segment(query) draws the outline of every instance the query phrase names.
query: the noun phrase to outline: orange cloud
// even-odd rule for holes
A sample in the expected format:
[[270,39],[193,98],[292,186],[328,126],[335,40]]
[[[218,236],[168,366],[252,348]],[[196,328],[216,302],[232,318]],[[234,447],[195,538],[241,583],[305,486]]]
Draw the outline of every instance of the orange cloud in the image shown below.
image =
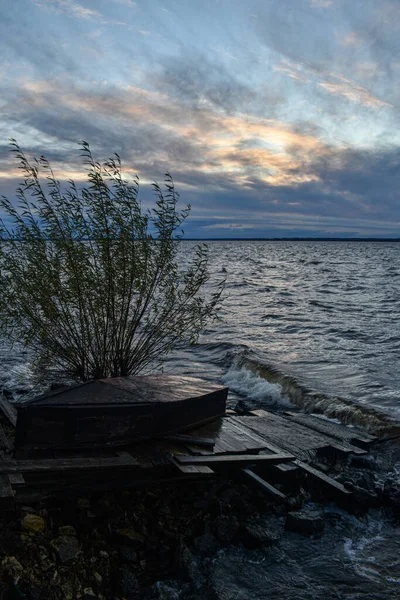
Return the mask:
[[[240,186],[251,186],[254,172],[258,180],[273,186],[297,186],[305,182],[314,181],[319,178],[309,170],[315,156],[320,156],[327,152],[325,145],[315,136],[295,131],[289,125],[277,120],[259,118],[245,113],[229,116],[222,114],[209,105],[204,105],[201,111],[184,107],[178,101],[163,94],[132,86],[127,86],[94,93],[84,89],[72,89],[57,82],[26,81],[23,86],[26,95],[21,101],[33,106],[45,108],[49,103],[88,116],[89,121],[95,113],[97,122],[115,122],[126,130],[137,123],[150,123],[153,128],[159,128],[161,136],[183,141],[193,157],[183,156],[178,168],[182,172],[196,170],[201,172],[222,174],[231,178]],[[58,176],[81,180],[83,176],[64,167],[64,174]],[[154,150],[158,161],[170,161],[166,150]]]

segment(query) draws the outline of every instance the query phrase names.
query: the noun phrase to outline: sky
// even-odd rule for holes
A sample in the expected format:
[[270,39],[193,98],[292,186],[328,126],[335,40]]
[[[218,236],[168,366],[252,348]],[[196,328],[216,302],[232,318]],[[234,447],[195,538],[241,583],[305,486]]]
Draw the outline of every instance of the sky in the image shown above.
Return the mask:
[[79,184],[86,175],[80,158],[79,141],[88,141],[96,158],[103,161],[116,152],[121,156],[126,177],[140,176],[142,205],[148,206],[152,198],[151,181],[162,182],[165,171],[171,172],[183,206],[190,203],[193,211],[184,226],[186,237],[206,238],[299,237],[400,237],[400,85],[400,0],[159,0],[3,0],[0,4],[0,193],[13,200],[21,176],[8,144],[13,136],[29,157],[45,154],[61,181],[72,178]]

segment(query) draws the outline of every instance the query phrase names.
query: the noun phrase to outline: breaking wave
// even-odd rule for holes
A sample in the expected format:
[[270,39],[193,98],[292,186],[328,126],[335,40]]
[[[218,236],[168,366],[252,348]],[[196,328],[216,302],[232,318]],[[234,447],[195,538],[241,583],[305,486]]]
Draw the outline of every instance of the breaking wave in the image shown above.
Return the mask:
[[289,407],[294,405],[306,412],[320,414],[348,425],[356,425],[361,426],[374,433],[400,435],[400,426],[399,422],[372,408],[358,404],[344,398],[329,396],[307,388],[299,383],[292,377],[286,375],[273,367],[244,355],[235,358],[232,364],[221,380],[237,393],[264,406]]

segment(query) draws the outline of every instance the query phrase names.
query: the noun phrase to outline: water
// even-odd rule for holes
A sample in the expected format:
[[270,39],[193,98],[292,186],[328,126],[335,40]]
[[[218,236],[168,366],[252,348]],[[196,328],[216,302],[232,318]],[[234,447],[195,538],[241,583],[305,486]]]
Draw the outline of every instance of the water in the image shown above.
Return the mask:
[[[285,408],[293,403],[310,411],[316,411],[352,423],[361,423],[373,430],[385,426],[387,419],[400,420],[400,371],[397,366],[400,346],[400,276],[399,245],[395,243],[222,241],[210,243],[212,281],[227,277],[221,321],[211,325],[194,348],[176,350],[163,365],[166,372],[196,375],[230,385],[230,403],[247,402],[259,407]],[[264,597],[266,574],[277,598],[365,598],[388,600],[396,597],[400,578],[398,556],[400,531],[378,513],[359,519],[342,513],[338,522],[335,517],[322,539],[305,540],[293,534],[257,562],[251,553],[241,548],[227,550],[216,567],[216,574],[224,586],[229,583],[238,598]],[[0,342],[0,388],[13,392],[16,401],[32,388],[32,373],[29,367],[29,353],[17,344],[11,351]],[[400,464],[397,460],[389,467],[384,463],[382,474],[398,480]],[[245,565],[244,576],[240,576],[240,565]]]
[[[260,404],[274,405],[289,400],[349,421],[360,420],[368,425],[368,417],[375,411],[395,419],[400,418],[400,371],[397,366],[400,343],[400,277],[399,244],[366,242],[254,241],[210,241],[212,281],[227,277],[221,321],[213,324],[193,349],[176,351],[167,361],[164,368],[166,372],[195,374],[226,383],[234,391]],[[30,386],[29,353],[17,346],[10,352],[0,344],[0,387],[12,390],[19,395]]]
[[[282,383],[298,403],[306,402],[305,391],[324,412],[342,417],[344,412],[353,413],[358,417],[375,410],[397,420],[400,415],[400,372],[398,365],[400,342],[400,247],[397,243],[351,242],[261,241],[210,242],[212,257],[212,270],[215,277],[221,276],[226,269],[227,283],[222,322],[212,326],[192,354],[191,371],[208,373],[210,361],[212,374],[226,379],[243,394],[243,369],[251,371],[253,378],[258,373],[265,379]],[[169,363],[175,369],[183,369],[185,363],[176,355]],[[254,390],[255,384],[248,373],[249,390]],[[266,390],[265,402],[271,400]],[[236,355],[234,364],[228,359]],[[220,371],[215,371],[215,365],[220,365]]]

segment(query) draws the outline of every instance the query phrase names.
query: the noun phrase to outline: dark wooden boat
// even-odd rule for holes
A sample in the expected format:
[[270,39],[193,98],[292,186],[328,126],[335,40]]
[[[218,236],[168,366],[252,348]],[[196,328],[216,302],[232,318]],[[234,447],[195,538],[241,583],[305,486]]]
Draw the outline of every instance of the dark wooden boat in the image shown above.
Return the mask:
[[77,449],[121,445],[153,437],[164,437],[212,421],[225,413],[228,389],[197,378],[165,375],[154,375],[96,380],[52,392],[16,406],[18,411],[15,444],[16,452],[39,449]]

